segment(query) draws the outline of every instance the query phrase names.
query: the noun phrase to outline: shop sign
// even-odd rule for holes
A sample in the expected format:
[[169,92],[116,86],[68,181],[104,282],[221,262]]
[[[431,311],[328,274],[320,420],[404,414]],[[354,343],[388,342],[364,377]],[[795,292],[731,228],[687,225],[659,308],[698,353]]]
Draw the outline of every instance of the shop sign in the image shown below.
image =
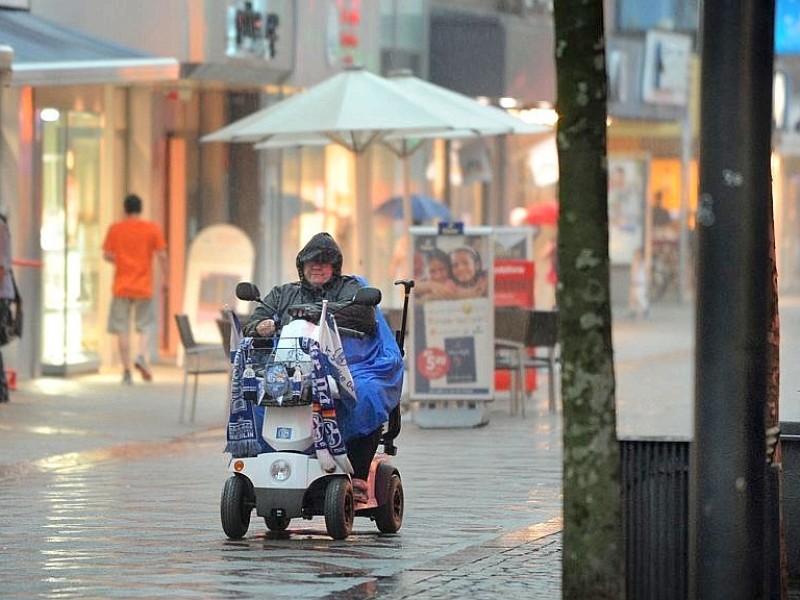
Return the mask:
[[645,62],[643,80],[643,100],[647,103],[680,106],[686,106],[688,99],[692,42],[688,35],[656,30],[649,30],[646,35],[645,42]]
[[360,64],[360,50],[361,0],[328,0],[327,13],[326,54],[329,65],[334,67]]

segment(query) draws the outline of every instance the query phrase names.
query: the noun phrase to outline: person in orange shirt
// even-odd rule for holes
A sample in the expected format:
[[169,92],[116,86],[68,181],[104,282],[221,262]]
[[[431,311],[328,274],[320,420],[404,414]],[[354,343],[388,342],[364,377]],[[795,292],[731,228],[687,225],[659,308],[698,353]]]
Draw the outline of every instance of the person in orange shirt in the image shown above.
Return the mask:
[[162,287],[166,287],[168,278],[166,244],[162,230],[158,224],[141,218],[142,202],[138,195],[130,194],[124,200],[125,218],[111,225],[107,233],[102,247],[105,259],[115,267],[112,295],[112,302],[106,331],[117,336],[120,358],[123,364],[123,384],[131,384],[130,318],[134,315],[136,331],[139,335],[139,353],[133,365],[145,381],[152,381],[152,373],[145,359],[149,346],[149,334],[155,322],[155,313],[153,303],[153,255],[159,259],[162,277]]

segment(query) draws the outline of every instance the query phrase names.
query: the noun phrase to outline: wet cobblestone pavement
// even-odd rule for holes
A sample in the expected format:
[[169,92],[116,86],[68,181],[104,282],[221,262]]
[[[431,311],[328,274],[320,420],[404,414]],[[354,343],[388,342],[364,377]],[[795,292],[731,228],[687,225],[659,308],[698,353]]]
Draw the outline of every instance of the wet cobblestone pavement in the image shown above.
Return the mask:
[[[440,593],[462,595],[470,572],[480,569],[474,585],[491,588],[488,568],[505,580],[504,568],[517,561],[516,578],[530,590],[552,589],[561,578],[557,552],[546,553],[549,567],[539,564],[540,576],[532,578],[523,574],[540,563],[542,538],[513,537],[534,523],[551,523],[552,532],[560,530],[560,416],[530,410],[525,421],[495,410],[488,426],[476,429],[422,430],[412,423],[406,424],[398,441],[400,453],[393,461],[402,474],[406,498],[404,525],[397,535],[382,535],[368,519],[356,519],[354,534],[343,542],[329,539],[322,519],[293,521],[288,534],[271,534],[254,513],[246,539],[234,542],[226,540],[219,523],[219,501],[228,458],[221,452],[223,431],[220,427],[200,428],[169,441],[168,431],[180,431],[173,422],[164,425],[164,440],[156,425],[147,432],[155,441],[108,444],[115,439],[135,439],[136,418],[125,415],[136,407],[110,405],[105,382],[87,382],[79,398],[60,397],[64,428],[54,428],[57,441],[40,432],[46,448],[70,447],[96,427],[105,433],[94,448],[44,457],[31,449],[32,460],[0,465],[0,550],[3,556],[0,572],[3,598],[88,598],[138,597],[205,598],[312,598],[385,597],[444,597]],[[137,389],[148,392],[139,409],[147,414],[158,400],[176,407],[169,373],[162,373],[163,383]],[[17,393],[16,406],[3,407],[2,418],[18,410],[31,417],[49,404],[34,391]],[[83,405],[93,393],[96,401],[93,426],[86,418],[78,435],[68,404]],[[215,413],[213,394],[201,401],[202,414]],[[225,381],[206,386],[223,394]],[[26,444],[38,436],[29,430]],[[110,421],[114,412],[121,421]]]
[[[288,534],[269,534],[262,520],[254,515],[246,538],[237,542],[226,540],[220,525],[219,504],[228,458],[222,453],[227,381],[223,375],[201,378],[196,423],[178,423],[182,373],[173,366],[156,366],[154,383],[121,387],[118,374],[26,381],[0,409],[0,598],[215,598],[437,600],[454,599],[559,598],[561,573],[561,415],[546,412],[546,386],[529,401],[526,418],[509,416],[507,400],[494,402],[488,426],[475,429],[424,430],[407,420],[398,439],[399,455],[392,460],[403,476],[405,515],[401,531],[394,535],[380,534],[372,522],[357,517],[353,535],[343,542],[329,539],[322,519],[292,521]],[[615,320],[614,338],[617,381],[618,432],[621,436],[658,435],[682,439],[691,432],[693,335],[692,307],[656,307],[648,321]],[[782,356],[800,353],[800,299],[782,305]],[[800,370],[789,367],[781,373],[782,419],[800,421]]]

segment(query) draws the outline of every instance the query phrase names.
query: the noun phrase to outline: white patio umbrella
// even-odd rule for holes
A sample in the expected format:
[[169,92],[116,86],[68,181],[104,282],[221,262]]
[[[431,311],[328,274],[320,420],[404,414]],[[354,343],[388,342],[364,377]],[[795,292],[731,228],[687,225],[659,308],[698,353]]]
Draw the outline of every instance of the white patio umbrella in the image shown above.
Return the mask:
[[[509,134],[538,134],[548,132],[553,129],[543,125],[527,123],[497,107],[483,104],[470,97],[416,77],[408,70],[399,70],[389,74],[389,81],[401,89],[408,98],[423,105],[433,114],[451,124],[452,131],[441,134],[434,132],[421,132],[413,137],[417,140],[436,138],[452,138],[476,136],[489,136]],[[402,140],[408,145],[408,136],[391,134],[386,137],[386,142],[391,145],[398,145]]]
[[[542,133],[550,128],[529,125],[499,109],[483,105],[468,97],[424,81],[405,73],[389,79],[379,77],[359,68],[348,69],[294,96],[290,97],[203,137],[201,141],[254,142],[258,148],[276,148],[337,143],[358,154],[375,142],[382,142],[403,160],[404,178],[404,227],[408,236],[411,223],[409,157],[426,139],[467,137],[522,133]],[[366,234],[367,228],[358,228]]]
[[[203,142],[219,141],[260,143],[267,147],[277,148],[301,145],[317,145],[326,141],[339,144],[359,155],[373,143],[391,134],[418,134],[449,131],[452,127],[448,122],[434,115],[423,106],[409,98],[386,79],[357,67],[351,67],[298,94],[287,98],[201,138]],[[359,246],[365,249],[369,238],[369,228],[359,228]]]
[[421,133],[453,129],[446,121],[434,115],[425,107],[410,99],[385,79],[357,67],[352,67],[304,91],[248,116],[202,138],[204,142],[216,141],[237,142],[265,142],[277,137],[290,146],[304,140],[313,140],[320,135],[359,154],[372,143],[394,133]]
[[499,108],[482,104],[470,97],[416,77],[408,70],[399,70],[389,74],[389,81],[399,88],[410,99],[424,106],[433,114],[448,123],[451,127],[450,131],[388,134],[382,142],[403,160],[404,178],[404,224],[407,231],[411,226],[409,157],[427,139],[447,139],[522,134],[539,134],[551,131],[552,128],[542,125],[527,123]]

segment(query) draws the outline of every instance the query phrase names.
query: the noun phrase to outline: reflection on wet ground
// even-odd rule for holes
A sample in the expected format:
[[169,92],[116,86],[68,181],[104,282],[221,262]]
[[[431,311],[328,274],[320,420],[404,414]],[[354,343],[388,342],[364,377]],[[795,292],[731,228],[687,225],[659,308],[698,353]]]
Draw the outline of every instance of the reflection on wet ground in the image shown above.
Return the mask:
[[3,511],[0,523],[1,578],[4,596],[56,598],[161,597],[321,598],[351,590],[361,598],[404,580],[397,575],[453,556],[534,523],[547,521],[560,515],[560,417],[531,411],[525,421],[497,412],[487,427],[468,430],[421,430],[412,424],[403,428],[399,455],[394,460],[403,478],[406,500],[404,524],[399,534],[381,535],[370,520],[357,517],[353,536],[341,542],[327,537],[323,518],[293,521],[287,534],[268,533],[262,519],[253,514],[247,538],[237,542],[226,540],[219,523],[219,504],[227,459],[221,452],[221,434],[162,444],[133,444],[39,461],[23,473],[3,473],[0,501]]

